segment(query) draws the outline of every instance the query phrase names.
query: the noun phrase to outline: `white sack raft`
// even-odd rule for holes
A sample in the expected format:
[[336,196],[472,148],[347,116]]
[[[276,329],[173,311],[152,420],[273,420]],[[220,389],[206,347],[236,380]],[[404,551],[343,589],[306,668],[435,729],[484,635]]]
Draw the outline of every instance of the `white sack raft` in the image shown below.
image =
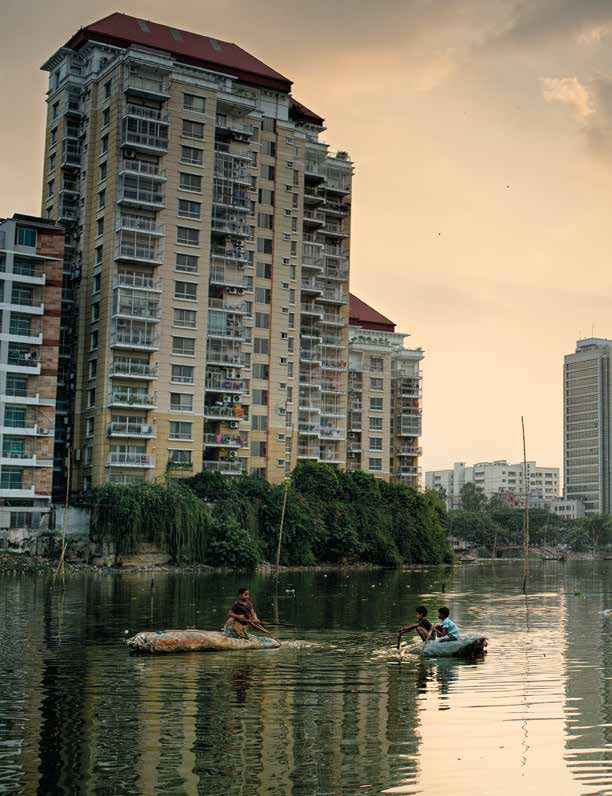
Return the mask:
[[459,640],[453,641],[441,641],[436,639],[426,642],[423,646],[422,654],[426,657],[450,657],[474,659],[482,656],[486,653],[487,641],[486,637],[473,634],[460,635]]
[[163,631],[141,632],[125,641],[130,651],[137,653],[161,654],[196,651],[230,651],[274,649],[280,647],[280,643],[270,637],[250,635],[248,639],[238,639],[227,636],[224,632],[195,630],[169,630]]

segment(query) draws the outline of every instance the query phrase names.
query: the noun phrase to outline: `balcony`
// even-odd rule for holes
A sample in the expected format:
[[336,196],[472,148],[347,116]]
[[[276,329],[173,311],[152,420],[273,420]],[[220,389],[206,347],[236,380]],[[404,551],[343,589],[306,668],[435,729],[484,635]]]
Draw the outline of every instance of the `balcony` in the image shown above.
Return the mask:
[[332,440],[341,440],[345,439],[346,435],[346,431],[344,429],[329,425],[322,425],[320,428],[320,435],[321,439]]
[[248,266],[252,265],[252,261],[248,251],[240,246],[228,247],[221,245],[212,245],[210,252],[212,261],[219,260],[237,265]]
[[62,168],[72,168],[76,169],[80,168],[81,158],[81,146],[79,141],[72,139],[63,139],[60,160],[60,164]]
[[53,466],[53,460],[46,458],[39,458],[34,452],[26,451],[5,450],[0,453],[0,465],[18,467],[43,467],[47,468]]
[[323,335],[322,339],[322,343],[323,347],[332,348],[345,348],[346,342],[342,337],[334,335]]
[[245,357],[241,350],[216,350],[209,346],[208,345],[206,355],[206,362],[212,364],[220,364],[232,367],[240,368],[245,366]]
[[229,379],[224,377],[221,372],[207,372],[206,379],[206,390],[211,392],[234,393],[238,394],[243,393],[248,393],[249,389],[249,384],[247,380],[237,379]]
[[164,225],[158,224],[154,217],[141,216],[130,214],[117,216],[115,227],[116,231],[126,230],[158,236],[165,236],[165,231]]
[[108,425],[108,437],[133,437],[151,439],[156,438],[156,430],[152,425],[144,424],[127,423],[119,422],[113,422]]
[[344,460],[341,455],[339,450],[335,448],[328,448],[322,447],[320,453],[320,461],[326,462],[334,464],[343,464]]
[[135,467],[142,468],[153,468],[155,465],[155,456],[151,454],[135,453],[111,452],[108,457],[107,462],[107,466]]
[[318,445],[298,445],[297,458],[300,459],[319,459],[320,449]]
[[326,358],[323,358],[322,363],[322,369],[326,370],[335,371],[344,371],[347,369],[345,360],[338,360]]
[[147,98],[162,100],[170,99],[170,83],[169,78],[148,77],[135,74],[128,74],[125,79],[124,84],[124,92]]
[[17,373],[25,375],[40,375],[41,370],[41,366],[39,361],[37,352],[24,353],[18,352],[13,352],[9,349],[7,361],[6,370],[13,373]]
[[221,131],[224,131],[242,138],[246,136],[250,138],[253,134],[253,130],[252,126],[236,121],[230,117],[221,115],[217,115],[216,120],[216,128]]
[[22,499],[40,498],[50,500],[50,495],[38,495],[36,494],[34,485],[28,486],[22,485],[19,481],[12,478],[4,478],[0,476],[0,498],[11,498]]
[[250,237],[251,229],[249,225],[245,223],[240,216],[235,216],[231,217],[223,214],[215,213],[216,208],[213,208],[213,213],[211,221],[211,227],[212,231],[230,236],[245,238]]
[[243,165],[245,158],[239,158],[226,153],[215,151],[215,163],[214,176],[219,179],[225,180],[250,187],[251,182],[249,168]]
[[321,405],[321,414],[324,416],[333,417],[337,417],[342,418],[346,416],[346,407],[340,405],[336,403],[329,403],[323,402]]
[[229,420],[237,422],[241,420],[241,415],[235,415],[234,405],[240,407],[240,404],[236,404],[231,406],[217,405],[209,404],[204,406],[204,416],[209,419]]
[[340,305],[348,303],[348,297],[347,292],[339,288],[335,288],[322,285],[322,294],[318,299],[318,301],[327,303]]
[[325,263],[324,258],[321,253],[321,249],[317,244],[305,242],[307,243],[303,243],[302,258],[302,265],[314,269],[322,271]]
[[122,146],[126,146],[132,149],[161,154],[166,153],[168,149],[168,138],[162,135],[129,129],[126,125],[123,130],[121,142]]
[[245,277],[243,271],[239,269],[213,263],[210,268],[209,275],[209,281],[211,285],[218,285],[235,288],[243,292],[248,288],[249,283]]
[[303,422],[298,422],[298,434],[305,436],[319,436],[319,424]]
[[144,232],[134,232],[130,230],[122,230],[117,233],[117,238],[115,250],[115,260],[127,260],[149,264],[158,265],[163,264],[164,258],[164,250],[161,242],[158,237],[152,235]]
[[330,326],[345,326],[347,322],[345,318],[336,313],[324,312],[322,316],[322,320],[325,325]]
[[166,174],[165,170],[161,169],[158,164],[147,161],[127,158],[124,158],[121,162],[119,169],[119,174],[143,175],[151,179],[162,181],[166,181]]
[[340,265],[336,263],[331,263],[326,260],[326,265],[324,271],[324,278],[332,280],[345,281],[348,279],[349,273],[348,267]]
[[421,432],[421,422],[420,418],[400,417],[397,424],[395,433],[399,436],[420,436]]
[[41,398],[40,393],[13,386],[6,386],[2,395],[0,396],[3,402],[7,404],[34,405],[43,405],[51,407],[55,407],[56,403],[55,398]]
[[169,114],[161,109],[140,105],[133,103],[127,102],[124,107],[123,111],[123,115],[141,119],[158,122],[165,124],[169,124]]
[[315,187],[309,186],[305,186],[304,193],[304,204],[307,204],[313,207],[319,206],[325,203],[325,198],[321,191]]
[[344,390],[339,382],[333,380],[327,379],[321,379],[321,388],[323,392],[330,393],[344,394]]
[[243,465],[241,462],[231,461],[203,461],[202,466],[203,470],[206,470],[220,473],[224,475],[238,476],[243,473]]
[[322,231],[324,235],[332,237],[347,238],[349,234],[343,227],[341,223],[327,219],[325,222],[325,227]]
[[399,457],[407,456],[412,457],[418,457],[422,455],[422,448],[408,445],[401,444],[395,449],[394,454]]
[[323,309],[313,304],[302,303],[300,309],[303,316],[315,317],[321,319],[323,318]]
[[116,291],[113,304],[113,317],[118,317],[140,319],[147,321],[160,321],[160,304],[159,299],[155,296],[151,297],[147,291],[141,291],[128,288],[117,288]]
[[218,179],[215,179],[212,201],[214,206],[228,209],[232,211],[244,211],[245,213],[250,210],[250,202],[246,190],[239,190],[233,189],[228,183],[220,183]]
[[124,348],[153,351],[159,350],[159,334],[153,331],[129,330],[114,330],[111,334],[111,347],[116,348]]
[[121,204],[153,209],[159,209],[164,207],[164,194],[162,190],[161,184],[154,182],[152,178],[124,176],[120,185],[117,202]]
[[216,326],[212,327],[209,325],[207,333],[208,338],[215,339],[224,339],[245,342],[243,329],[241,325],[230,324],[226,324],[223,328]]
[[79,194],[80,192],[80,183],[79,179],[72,177],[68,177],[62,176],[60,183],[60,193]]
[[246,447],[248,443],[238,435],[234,434],[204,434],[204,443],[205,447],[238,449]]
[[319,296],[322,294],[322,288],[315,278],[314,277],[310,278],[301,278],[301,289],[302,295]]
[[319,374],[315,371],[310,371],[300,372],[299,382],[300,388],[311,389],[321,389],[320,378]]
[[321,365],[321,351],[314,349],[300,349],[300,362]]
[[129,387],[125,388],[115,387],[109,392],[108,403],[108,407],[123,407],[149,409],[157,408],[158,403],[158,397],[157,392],[151,393],[147,391]]
[[79,96],[68,96],[64,102],[63,109],[64,114],[71,115],[79,116],[83,115],[84,111],[83,105]]
[[2,434],[6,435],[21,436],[44,437],[53,436],[54,432],[53,428],[38,425],[37,423],[29,421],[14,420],[8,421],[5,418],[5,423],[1,430]]
[[152,292],[161,293],[162,289],[162,280],[157,280],[147,274],[139,272],[127,271],[118,271],[113,280],[113,288],[135,288]]
[[326,218],[324,213],[318,210],[314,210],[306,208],[304,208],[303,217],[304,226],[308,225],[312,227],[321,228],[326,224]]
[[158,364],[153,365],[135,360],[115,360],[110,366],[110,377],[132,378],[142,380],[150,380],[157,379],[159,374],[159,368]]
[[350,209],[350,205],[345,203],[336,201],[329,198],[327,198],[325,204],[325,214],[335,216],[345,216],[349,213]]
[[252,311],[249,302],[232,301],[218,298],[209,298],[208,303],[209,309],[242,315],[249,315]]

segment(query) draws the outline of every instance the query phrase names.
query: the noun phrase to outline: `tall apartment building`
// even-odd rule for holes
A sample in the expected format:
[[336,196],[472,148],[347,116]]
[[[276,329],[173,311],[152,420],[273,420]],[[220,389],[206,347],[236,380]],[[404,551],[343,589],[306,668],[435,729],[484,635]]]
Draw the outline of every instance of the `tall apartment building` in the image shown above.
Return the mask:
[[[43,219],[16,214],[10,219],[0,220],[0,531],[17,532],[39,527],[41,517],[50,511],[54,456],[54,433],[56,421],[56,398],[60,344],[60,326],[64,249],[64,230]],[[62,449],[62,429],[58,429],[58,468],[63,470]]]
[[461,508],[461,491],[465,484],[472,483],[479,488],[487,499],[497,496],[507,499],[511,504],[514,500],[524,498],[526,491],[530,498],[539,503],[547,503],[560,496],[560,468],[540,467],[533,461],[527,461],[527,489],[525,483],[523,462],[512,464],[505,460],[497,460],[492,462],[483,462],[468,466],[461,462],[455,463],[452,469],[431,471],[426,472],[425,484],[427,489],[434,489],[445,494],[448,509]]
[[612,339],[588,338],[577,341],[575,352],[564,357],[564,480],[565,496],[569,499],[582,499],[586,513],[610,513],[612,506],[612,466],[610,456],[610,416],[612,388],[610,363],[612,356]]
[[422,349],[404,349],[405,333],[396,333],[394,323],[352,294],[350,298],[347,468],[367,471],[386,480],[392,480],[415,486],[420,484],[419,458],[421,454],[419,439],[421,434],[422,398],[420,363],[424,355]]
[[79,301],[63,311],[64,336],[74,347],[74,371],[64,382],[72,389],[62,398],[75,422],[69,442],[73,451],[75,491],[109,481],[121,483],[151,479],[164,473],[191,474],[204,468],[230,475],[248,471],[278,482],[300,457],[345,462],[350,197],[353,167],[345,152],[333,156],[319,139],[324,120],[290,97],[291,81],[235,45],[118,13],[81,29],[44,64],[49,77],[42,213],[67,225],[67,277]]

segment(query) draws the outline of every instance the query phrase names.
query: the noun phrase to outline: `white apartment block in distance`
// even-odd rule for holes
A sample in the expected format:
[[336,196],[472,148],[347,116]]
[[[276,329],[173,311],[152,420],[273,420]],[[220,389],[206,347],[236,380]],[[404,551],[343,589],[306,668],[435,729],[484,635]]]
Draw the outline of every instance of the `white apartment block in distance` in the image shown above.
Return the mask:
[[420,485],[420,443],[422,412],[422,396],[420,363],[424,355],[422,349],[406,349],[403,344],[408,334],[395,332],[395,324],[351,293],[350,298],[347,467],[347,470],[364,470],[384,479],[396,481],[416,487]]
[[563,395],[564,417],[564,482],[565,496],[569,499],[581,499],[586,513],[610,513],[612,506],[612,474],[610,421],[612,402],[612,380],[611,376],[612,340],[600,338],[588,338],[577,341],[575,352],[564,356]]
[[540,467],[533,461],[527,461],[527,485],[525,482],[523,462],[512,464],[505,460],[490,461],[467,466],[462,462],[455,463],[452,469],[427,471],[425,475],[425,484],[427,489],[434,489],[444,495],[449,509],[461,508],[461,491],[465,484],[472,483],[489,499],[497,495],[511,504],[528,494],[530,498],[537,499],[546,503],[560,496],[560,468]]
[[51,509],[54,464],[62,476],[65,469],[62,446],[65,430],[58,427],[55,450],[56,423],[62,423],[62,415],[57,413],[57,394],[64,249],[64,229],[40,218],[16,214],[12,218],[0,220],[0,542],[18,544],[22,536],[41,527],[41,520]]
[[153,479],[165,473],[188,476],[204,468],[231,476],[246,472],[279,482],[300,458],[344,463],[346,458],[346,416],[350,206],[353,166],[345,152],[332,155],[321,139],[323,119],[291,98],[291,81],[234,44],[116,13],[80,30],[43,65],[49,73],[42,214],[65,223],[79,318],[65,312],[65,333],[75,336],[72,408],[75,492],[106,482],[127,483]]

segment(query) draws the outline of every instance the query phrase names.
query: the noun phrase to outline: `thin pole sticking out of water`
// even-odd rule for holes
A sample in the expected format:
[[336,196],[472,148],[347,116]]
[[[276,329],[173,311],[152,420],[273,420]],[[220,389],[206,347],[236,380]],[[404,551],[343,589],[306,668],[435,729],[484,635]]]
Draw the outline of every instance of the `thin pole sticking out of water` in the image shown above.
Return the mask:
[[525,439],[525,431],[524,416],[521,417],[523,449],[524,483],[525,495],[524,510],[525,514],[524,521],[524,550],[523,593],[526,593],[526,589],[529,567],[528,559],[529,547],[529,494],[527,474],[526,444]]
[[66,481],[66,487],[64,513],[62,526],[61,547],[61,551],[59,563],[53,579],[60,573],[63,581],[65,573],[65,562],[66,536],[68,517],[69,498],[70,494],[71,468],[71,448],[68,448],[67,474]]
[[279,573],[282,538],[283,529],[287,498],[289,483],[289,478],[286,477],[280,524],[279,529],[276,553],[275,566],[275,576],[278,580]]

